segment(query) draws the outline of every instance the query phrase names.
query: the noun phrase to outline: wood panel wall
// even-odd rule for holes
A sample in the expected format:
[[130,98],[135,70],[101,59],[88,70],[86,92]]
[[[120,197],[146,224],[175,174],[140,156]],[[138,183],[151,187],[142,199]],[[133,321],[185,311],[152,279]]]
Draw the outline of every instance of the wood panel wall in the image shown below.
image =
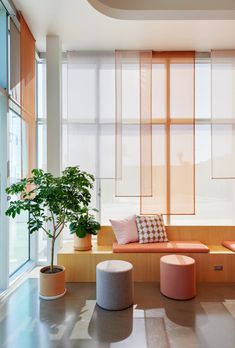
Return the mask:
[[[179,240],[189,241],[191,240],[196,241],[200,241],[208,245],[220,245],[222,241],[227,240],[235,240],[235,226],[166,226],[167,233],[169,240]],[[116,241],[113,231],[111,226],[102,226],[100,231],[97,237],[97,245],[112,245],[114,241]]]
[[[58,255],[58,264],[65,266],[66,270],[66,282],[96,282],[96,265],[100,262],[114,259],[128,261],[133,264],[133,274],[135,282],[158,282],[160,278],[160,257],[167,254],[163,253],[112,253],[112,247],[94,247],[92,251],[82,252],[73,251],[73,243],[71,242],[60,251]],[[211,253],[183,253],[195,259],[196,263],[197,282],[235,282],[235,253],[232,252],[224,248],[222,251],[215,251]],[[219,271],[214,269],[215,266],[223,266],[223,270]]]

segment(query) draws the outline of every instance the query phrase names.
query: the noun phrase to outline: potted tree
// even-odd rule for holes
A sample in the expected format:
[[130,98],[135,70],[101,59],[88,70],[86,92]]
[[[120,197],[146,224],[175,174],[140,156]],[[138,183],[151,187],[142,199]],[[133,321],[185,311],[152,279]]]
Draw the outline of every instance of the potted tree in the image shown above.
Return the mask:
[[97,235],[98,231],[100,228],[100,224],[96,221],[94,216],[93,215],[89,213],[89,211],[88,207],[84,207],[84,209],[80,216],[78,217],[78,221],[75,223],[71,223],[70,226],[70,230],[71,234],[74,234],[74,249],[79,251],[83,251],[90,250],[92,246],[91,241],[91,236],[93,235]]
[[[54,264],[55,243],[57,239],[66,225],[71,225],[70,230],[75,231],[80,231],[79,225],[81,216],[86,212],[91,201],[91,190],[93,189],[94,177],[86,172],[80,170],[78,166],[65,168],[60,177],[56,177],[49,173],[45,173],[42,169],[32,169],[32,177],[23,179],[19,182],[13,184],[5,190],[12,199],[5,214],[13,218],[24,210],[29,212],[28,228],[31,234],[42,229],[51,241],[51,254],[50,265],[42,268],[40,271],[40,297],[44,299],[53,299],[61,297],[65,294],[65,270],[63,266]],[[96,221],[93,217],[92,222]]]

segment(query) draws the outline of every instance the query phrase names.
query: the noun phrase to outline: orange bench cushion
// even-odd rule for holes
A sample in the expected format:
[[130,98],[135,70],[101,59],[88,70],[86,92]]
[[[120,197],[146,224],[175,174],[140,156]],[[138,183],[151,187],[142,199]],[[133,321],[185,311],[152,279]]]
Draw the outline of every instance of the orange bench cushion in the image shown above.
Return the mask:
[[224,241],[223,240],[222,245],[231,250],[235,252],[235,241]]
[[117,242],[113,243],[113,252],[116,253],[185,253],[209,253],[209,248],[205,245],[199,241],[169,241],[171,242],[149,243],[145,244],[135,243],[131,243],[123,245],[118,244]]

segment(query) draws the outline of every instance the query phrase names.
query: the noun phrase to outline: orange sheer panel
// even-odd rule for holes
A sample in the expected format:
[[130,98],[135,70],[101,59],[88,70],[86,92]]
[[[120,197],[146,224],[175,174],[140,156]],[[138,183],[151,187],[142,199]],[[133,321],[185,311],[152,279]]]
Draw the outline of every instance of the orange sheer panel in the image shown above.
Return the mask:
[[152,118],[154,123],[163,123],[166,118],[166,104],[167,106],[166,99],[167,92],[166,87],[167,87],[166,82],[166,70],[165,61],[161,62],[159,60],[157,64],[152,63],[152,97],[153,95],[152,102]]
[[20,18],[20,25],[21,29],[20,34],[20,42],[21,64],[21,105],[23,109],[26,113],[28,118],[29,117],[35,118],[35,41],[33,37],[31,32],[22,16]]
[[191,59],[182,57],[183,58],[174,58],[170,59],[170,63],[169,67],[170,69],[169,73],[170,77],[170,83],[169,85],[170,89],[169,94],[169,98],[170,106],[169,104],[170,112],[170,119],[181,119],[185,120],[186,119],[190,120],[194,114],[194,65]]
[[235,163],[234,159],[235,151],[235,91],[235,50],[220,50],[211,52],[211,82],[212,103],[211,107],[212,113],[211,140],[211,144],[212,154],[211,158],[212,170],[212,178],[235,178]]
[[152,197],[140,197],[140,210],[141,214],[148,214],[165,213],[167,210],[167,164],[166,141],[166,133],[164,125],[153,125],[152,134],[152,193],[153,193]]
[[168,209],[170,214],[195,214],[195,194],[194,190],[195,186],[194,179],[194,172],[195,168],[194,157],[194,125],[190,124],[184,124],[180,125],[170,125],[170,184],[169,188],[170,202]]
[[152,143],[152,104],[151,99],[152,95],[151,91],[152,87],[152,51],[117,51],[116,54],[116,196],[121,197],[129,197],[151,196],[152,192],[152,157],[151,153]]
[[33,36],[27,25],[27,24],[22,16],[20,16],[20,69],[21,91],[21,101],[22,119],[26,122],[27,126],[28,154],[28,171],[30,175],[32,169],[36,166],[36,131],[35,108],[35,41]]
[[153,214],[157,213],[168,214],[195,214],[195,160],[194,156],[195,138],[194,113],[194,64],[195,56],[194,52],[153,52],[153,89],[152,93],[153,113],[153,139],[152,156],[153,160],[152,173],[153,186],[152,197],[145,197],[141,196],[141,214]]

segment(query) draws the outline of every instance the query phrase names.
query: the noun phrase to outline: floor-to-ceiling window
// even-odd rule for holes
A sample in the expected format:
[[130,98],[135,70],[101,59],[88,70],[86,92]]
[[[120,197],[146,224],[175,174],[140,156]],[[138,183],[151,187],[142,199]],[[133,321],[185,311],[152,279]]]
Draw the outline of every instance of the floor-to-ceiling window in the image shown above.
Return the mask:
[[[9,204],[9,197],[6,196],[5,188],[14,183],[29,175],[32,168],[36,166],[35,157],[35,112],[34,108],[35,102],[35,95],[34,91],[35,79],[35,42],[26,23],[21,15],[15,16],[8,13],[0,0],[0,134],[0,192],[1,196],[0,227],[0,289],[5,289],[25,267],[33,265],[29,263],[31,255],[30,249],[31,243],[27,224],[28,216],[27,212],[17,216],[13,219],[5,216],[5,211]],[[14,7],[12,7],[12,14],[14,11]]]
[[[27,140],[25,128],[26,126],[19,113],[12,109],[17,109],[13,102],[11,101],[8,116],[8,124],[9,146],[9,184],[15,183],[27,174]],[[28,218],[27,212],[25,212],[20,215],[18,215],[13,219],[9,219],[9,249],[10,263],[9,272],[10,276],[29,260],[30,256],[30,244],[28,228],[27,224]]]
[[195,139],[195,158],[196,192],[196,214],[191,216],[171,216],[171,224],[222,225],[235,225],[234,215],[235,191],[234,192],[235,185],[234,180],[218,179],[212,179],[211,164],[211,63],[209,57],[199,58],[196,59],[195,72],[195,114],[196,118]]
[[[28,175],[28,150],[29,146],[27,134],[28,132],[27,125],[22,116],[21,108],[20,63],[20,34],[19,30],[13,21],[10,19],[9,36],[9,99],[8,122],[8,153],[9,169],[8,184],[10,185],[20,180],[24,177]],[[28,215],[26,212],[20,215],[17,215],[15,219],[9,219],[9,275],[13,274],[30,259],[30,239],[27,225]]]
[[8,220],[5,215],[4,212],[7,206],[7,198],[5,192],[5,188],[7,184],[7,174],[8,170],[7,165],[8,154],[7,143],[7,119],[8,97],[7,89],[8,85],[7,60],[8,55],[7,50],[8,27],[7,22],[8,18],[7,13],[0,0],[0,291],[8,287],[9,281],[9,251],[8,247],[9,243],[8,224]]
[[[76,103],[82,104],[77,108],[73,105],[67,105],[70,101],[71,88],[63,95],[63,99],[66,103],[68,112],[66,121],[71,130],[67,132],[63,142],[64,157],[68,164],[76,164],[89,167],[91,157],[82,155],[79,151],[83,152],[92,147],[87,131],[94,125],[102,127],[103,119],[110,123],[110,127],[105,128],[105,137],[110,139],[110,146],[106,148],[107,160],[110,164],[110,156],[108,152],[112,151],[114,134],[112,127],[115,116],[115,69],[113,60],[100,64],[100,55],[87,53],[87,61],[73,66],[71,85],[77,93]],[[171,215],[168,220],[171,224],[222,225],[234,225],[234,205],[235,201],[233,180],[212,179],[211,170],[211,92],[210,57],[209,53],[203,56],[197,55],[195,63],[195,116],[196,120],[195,133],[195,158],[196,210],[195,215]],[[98,179],[100,193],[98,206],[100,210],[100,220],[103,225],[109,224],[109,218],[122,218],[133,213],[139,213],[139,197],[117,197],[115,190],[115,179]],[[123,91],[128,94],[122,97],[132,102],[130,91],[132,87],[133,71],[130,70],[127,80],[130,86]],[[70,113],[72,108],[78,113],[81,108],[84,114],[83,118],[78,116],[76,120]],[[65,75],[63,84],[69,87],[68,80],[69,76]],[[155,89],[152,87],[152,100],[156,100]],[[91,104],[94,108],[93,114],[97,116],[91,120]],[[128,147],[133,142],[129,142],[122,151],[129,151]],[[104,162],[99,157],[100,164],[104,166]],[[83,122],[87,113],[88,122]],[[152,84],[156,76],[152,73]],[[78,146],[82,138],[82,146]]]
[[[65,60],[63,67],[62,89],[63,95],[63,165],[80,165],[83,170],[97,170],[97,162],[104,168],[107,163],[113,165],[110,160],[115,144],[114,124],[115,120],[115,63],[112,54],[90,52],[81,54],[82,59],[69,68]],[[211,73],[210,54],[197,55],[195,63],[195,116],[196,120],[195,131],[195,156],[196,210],[195,215],[171,215],[167,222],[172,224],[199,225],[234,225],[234,219],[235,193],[233,180],[212,179],[211,172]],[[139,197],[116,197],[115,192],[115,179],[111,177],[107,178],[100,178],[97,174],[96,187],[93,197],[93,205],[99,208],[99,218],[102,225],[108,225],[110,218],[122,218],[134,213],[139,213]],[[45,125],[42,118],[39,121],[39,150],[41,167],[44,167],[45,159]],[[102,157],[98,151],[104,146],[106,156]],[[38,72],[40,76],[45,75],[45,65]],[[40,103],[45,103],[45,97],[41,92]],[[95,148],[98,156],[93,158]],[[70,86],[68,89],[68,78],[73,79],[69,81]],[[69,239],[69,235],[65,233],[64,237]],[[72,69],[70,78],[68,69]],[[90,152],[91,156],[85,156],[85,154]],[[107,141],[110,141],[110,146],[107,146]],[[76,90],[77,98],[73,94]],[[153,93],[152,98],[156,98]],[[123,150],[128,151],[128,147]]]

